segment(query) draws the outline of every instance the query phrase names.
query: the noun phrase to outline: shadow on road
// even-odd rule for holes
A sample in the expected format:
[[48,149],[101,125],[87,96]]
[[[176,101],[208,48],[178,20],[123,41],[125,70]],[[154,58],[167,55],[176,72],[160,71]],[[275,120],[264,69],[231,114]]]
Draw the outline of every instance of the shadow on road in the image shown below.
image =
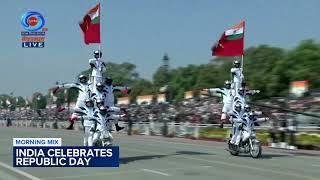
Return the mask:
[[120,164],[127,164],[135,161],[148,160],[154,159],[157,158],[162,158],[171,156],[180,155],[214,155],[216,154],[208,153],[199,152],[191,151],[178,151],[173,154],[161,155],[156,154],[154,155],[145,155],[141,156],[127,157],[120,158]]
[[162,158],[170,155],[147,155],[145,156],[140,156],[128,157],[120,158],[120,164],[127,164],[131,162],[142,160],[148,160],[158,158]]
[[216,154],[208,153],[201,152],[189,151],[178,151],[177,150],[176,155],[214,155]]
[[289,157],[289,155],[281,154],[262,154],[260,158],[261,159],[267,159],[278,158],[285,157]]
[[320,157],[320,153],[313,153],[315,154],[311,153],[297,152],[286,152],[286,153],[296,156],[309,156],[313,157],[311,156],[316,157]]
[[[262,153],[261,155],[262,156],[257,159],[267,159],[278,158],[285,157],[289,157],[289,155],[281,154],[266,154]],[[242,154],[238,155],[238,157],[251,158],[251,155],[249,154]]]

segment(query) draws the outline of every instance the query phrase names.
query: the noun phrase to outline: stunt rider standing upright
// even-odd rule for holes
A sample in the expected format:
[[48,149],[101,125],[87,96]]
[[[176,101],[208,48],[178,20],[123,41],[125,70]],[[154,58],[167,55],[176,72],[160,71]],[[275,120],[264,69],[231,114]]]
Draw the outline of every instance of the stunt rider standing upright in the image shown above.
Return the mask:
[[[104,106],[108,109],[109,113],[109,115],[114,115],[114,113],[116,113],[120,112],[120,108],[118,108],[114,107],[114,91],[119,91],[124,93],[128,93],[129,91],[130,90],[126,87],[118,86],[113,86],[113,81],[110,77],[106,77],[105,80],[105,84],[104,91],[106,91],[106,97],[104,100]],[[117,132],[125,128],[120,126],[119,126],[118,122],[118,118],[113,118],[113,122],[115,125]]]
[[232,88],[235,89],[236,93],[237,94],[240,87],[244,86],[243,79],[244,81],[244,77],[242,72],[242,68],[239,61],[237,60],[235,60],[234,63],[234,67],[232,68],[231,69],[232,80],[233,86]]
[[93,120],[95,119],[94,114],[96,110],[94,107],[94,103],[91,99],[87,99],[85,100],[85,104],[84,106],[76,107],[75,109],[75,113],[79,114],[83,121],[84,133],[84,146],[93,146],[93,137],[96,127],[95,129],[96,122]]
[[92,81],[93,87],[95,87],[97,83],[102,82],[102,77],[103,67],[105,67],[106,66],[104,62],[101,60],[102,54],[103,53],[99,50],[95,51],[94,52],[94,57],[93,59],[89,59],[89,63],[92,68],[93,68],[92,71],[90,79],[91,83]]

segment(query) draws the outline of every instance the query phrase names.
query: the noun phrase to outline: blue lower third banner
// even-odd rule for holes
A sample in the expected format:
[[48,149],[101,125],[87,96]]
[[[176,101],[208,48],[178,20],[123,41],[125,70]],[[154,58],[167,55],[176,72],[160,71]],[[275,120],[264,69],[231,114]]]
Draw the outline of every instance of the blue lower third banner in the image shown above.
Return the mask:
[[72,146],[48,147],[37,147],[13,147],[13,166],[16,167],[119,167],[119,146],[101,147],[94,147]]

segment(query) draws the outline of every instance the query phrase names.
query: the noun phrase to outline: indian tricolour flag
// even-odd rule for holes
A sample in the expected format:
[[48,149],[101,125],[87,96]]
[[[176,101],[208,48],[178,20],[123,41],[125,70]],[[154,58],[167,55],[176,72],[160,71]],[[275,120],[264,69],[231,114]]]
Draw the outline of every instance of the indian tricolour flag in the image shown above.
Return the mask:
[[100,3],[98,4],[87,12],[87,14],[83,17],[83,21],[79,24],[83,32],[84,36],[84,40],[85,44],[96,43],[100,43]]
[[244,32],[244,22],[242,22],[225,31],[225,35],[228,41],[229,40],[234,40],[238,39],[243,38]]
[[309,83],[309,81],[305,80],[303,81],[295,81],[291,82],[290,90],[291,94],[292,94],[298,97],[302,96],[302,95],[308,91]]
[[238,56],[243,55],[244,51],[243,52],[244,46],[244,31],[245,23],[243,20],[242,22],[227,29],[222,35],[219,40],[212,48],[212,55],[215,56]]

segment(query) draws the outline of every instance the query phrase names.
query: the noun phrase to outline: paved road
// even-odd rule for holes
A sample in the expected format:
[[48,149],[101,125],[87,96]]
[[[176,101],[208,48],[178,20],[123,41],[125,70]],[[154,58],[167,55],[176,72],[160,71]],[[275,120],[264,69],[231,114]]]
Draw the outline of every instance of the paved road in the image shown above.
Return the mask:
[[265,180],[270,179],[289,180],[320,180],[320,152],[308,151],[289,151],[275,150],[264,148],[262,158],[258,159],[253,159],[245,155],[236,157],[229,154],[225,149],[225,143],[198,141],[174,138],[172,139],[157,137],[115,135],[115,139],[120,148],[121,163],[120,168],[12,168],[12,137],[62,137],[64,145],[81,145],[82,141],[82,136],[81,132],[73,131],[27,128],[0,128],[0,180],[57,180],[83,180],[87,179],[102,180],[108,179],[117,180],[151,180],[165,179],[184,180],[206,180],[210,179],[225,180],[233,179],[242,180]]

